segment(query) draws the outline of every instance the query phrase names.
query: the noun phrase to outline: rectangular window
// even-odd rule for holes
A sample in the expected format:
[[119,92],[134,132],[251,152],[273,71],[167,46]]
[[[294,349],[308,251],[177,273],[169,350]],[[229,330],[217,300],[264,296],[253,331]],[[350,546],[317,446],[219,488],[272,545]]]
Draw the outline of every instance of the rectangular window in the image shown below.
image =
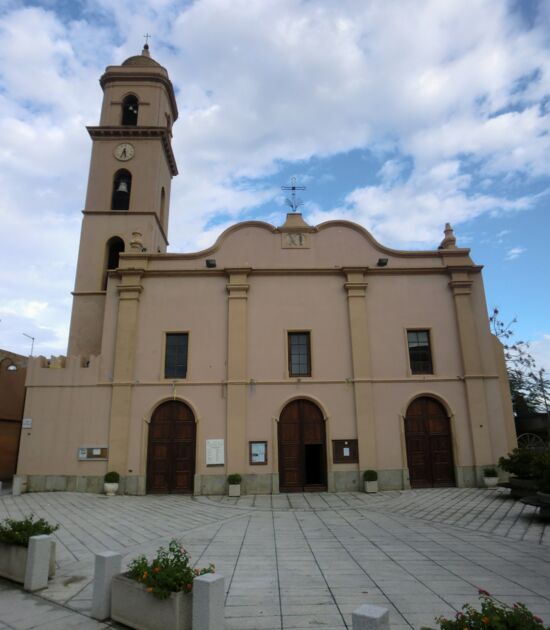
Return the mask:
[[411,374],[433,374],[433,369],[430,342],[429,331],[425,330],[407,330],[407,336]]
[[288,348],[289,370],[289,376],[294,377],[307,376],[311,376],[310,334],[309,332],[293,332],[288,334]]
[[165,369],[164,378],[186,378],[187,372],[188,348],[188,333],[166,333]]

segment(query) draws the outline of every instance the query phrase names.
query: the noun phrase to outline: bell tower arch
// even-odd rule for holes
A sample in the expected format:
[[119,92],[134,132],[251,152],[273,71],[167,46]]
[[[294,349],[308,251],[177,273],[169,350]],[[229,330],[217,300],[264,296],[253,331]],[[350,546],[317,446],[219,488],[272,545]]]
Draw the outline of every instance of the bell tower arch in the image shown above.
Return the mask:
[[106,290],[105,250],[115,236],[122,241],[122,251],[128,251],[132,246],[132,234],[137,232],[141,235],[139,247],[144,251],[164,253],[168,244],[167,231],[171,181],[178,171],[171,144],[173,123],[179,117],[174,92],[167,70],[153,59],[146,43],[141,54],[128,58],[119,66],[108,66],[99,81],[104,93],[99,125],[87,128],[93,142],[87,192],[82,225],[73,301],[68,354],[88,356],[100,354]]

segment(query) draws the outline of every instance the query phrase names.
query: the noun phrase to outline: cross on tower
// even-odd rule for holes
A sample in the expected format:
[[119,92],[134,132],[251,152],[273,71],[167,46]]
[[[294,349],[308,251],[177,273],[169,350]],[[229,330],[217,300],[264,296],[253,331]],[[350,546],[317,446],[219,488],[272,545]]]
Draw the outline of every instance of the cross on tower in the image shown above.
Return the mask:
[[286,198],[285,203],[290,206],[293,212],[296,212],[299,207],[303,205],[303,201],[296,197],[296,190],[304,190],[307,188],[304,186],[297,186],[296,183],[297,179],[294,175],[291,179],[291,186],[281,186],[281,190],[287,191],[291,191],[291,198]]
[[148,39],[152,37],[150,34],[146,33],[144,36],[144,37],[146,40],[145,45],[148,46]]

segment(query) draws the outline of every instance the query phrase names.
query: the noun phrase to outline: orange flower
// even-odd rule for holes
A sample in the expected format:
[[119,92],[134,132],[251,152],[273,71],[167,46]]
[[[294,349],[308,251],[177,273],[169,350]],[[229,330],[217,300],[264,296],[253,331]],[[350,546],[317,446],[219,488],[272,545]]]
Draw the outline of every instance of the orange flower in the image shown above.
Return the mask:
[[490,622],[490,618],[486,616],[482,617],[482,623],[486,625],[488,625]]
[[153,570],[154,573],[157,574],[160,572],[160,567],[155,567]]
[[146,591],[150,593],[154,590],[153,589],[152,587],[147,587]]
[[192,589],[192,583],[189,583],[186,585],[187,591],[191,591]]
[[145,579],[146,579],[148,575],[147,571],[146,570],[143,574],[142,578]]

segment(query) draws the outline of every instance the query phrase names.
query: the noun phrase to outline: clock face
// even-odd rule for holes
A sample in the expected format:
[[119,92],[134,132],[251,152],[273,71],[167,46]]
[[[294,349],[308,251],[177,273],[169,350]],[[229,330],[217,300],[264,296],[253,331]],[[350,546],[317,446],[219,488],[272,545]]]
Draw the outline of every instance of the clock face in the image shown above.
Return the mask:
[[115,148],[114,153],[115,158],[121,161],[127,161],[133,158],[135,150],[132,144],[126,143],[121,143]]

